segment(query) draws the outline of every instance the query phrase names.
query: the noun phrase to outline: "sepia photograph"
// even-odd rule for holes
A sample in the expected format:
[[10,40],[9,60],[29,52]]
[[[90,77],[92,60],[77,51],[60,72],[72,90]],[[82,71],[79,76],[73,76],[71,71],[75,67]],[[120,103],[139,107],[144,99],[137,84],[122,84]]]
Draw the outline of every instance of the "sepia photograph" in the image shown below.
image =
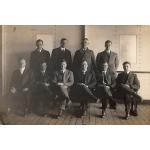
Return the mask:
[[0,50],[1,62],[0,66],[1,70],[0,83],[0,124],[5,125],[150,125],[150,119],[150,58],[149,60],[150,52],[150,25],[0,25]]
[[0,3],[0,102],[0,148],[2,150],[131,150],[149,150],[150,122],[150,17],[149,0],[143,0],[134,1],[128,0],[30,0],[1,0]]

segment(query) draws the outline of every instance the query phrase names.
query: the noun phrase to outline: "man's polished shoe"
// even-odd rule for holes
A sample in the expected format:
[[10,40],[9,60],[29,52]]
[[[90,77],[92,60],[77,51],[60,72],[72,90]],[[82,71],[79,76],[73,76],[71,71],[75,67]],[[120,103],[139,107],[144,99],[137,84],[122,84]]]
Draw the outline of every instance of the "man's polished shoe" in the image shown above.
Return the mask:
[[138,116],[138,114],[137,110],[134,110],[132,113],[133,116]]

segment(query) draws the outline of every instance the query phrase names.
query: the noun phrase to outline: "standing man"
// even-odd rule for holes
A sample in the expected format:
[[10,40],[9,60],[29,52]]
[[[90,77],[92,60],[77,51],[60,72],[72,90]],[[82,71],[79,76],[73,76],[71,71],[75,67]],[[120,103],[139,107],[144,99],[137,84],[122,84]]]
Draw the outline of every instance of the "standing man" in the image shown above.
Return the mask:
[[37,46],[36,50],[35,50],[31,53],[30,60],[30,67],[34,74],[35,72],[35,74],[38,73],[40,70],[40,66],[43,61],[45,61],[47,63],[48,67],[49,70],[50,58],[50,53],[46,50],[43,49],[43,40],[39,39],[36,41],[36,46]]
[[67,68],[67,63],[64,59],[60,61],[59,69],[58,70],[54,72],[52,79],[52,86],[53,90],[58,97],[60,104],[60,108],[57,118],[60,118],[63,114],[63,113],[65,110],[66,106],[69,106],[71,104],[71,100],[69,94],[70,88],[73,84],[74,83],[74,79],[73,72],[65,68]]
[[94,100],[94,102],[97,102],[97,97],[92,93],[92,89],[94,88],[96,84],[96,80],[95,73],[93,70],[89,71],[88,70],[88,64],[86,60],[83,60],[82,64],[81,62],[81,67],[79,72],[76,73],[75,80],[74,92],[76,97],[80,100],[81,110],[81,116],[85,116],[87,115],[87,111],[88,105],[90,99]]
[[119,64],[118,54],[114,52],[111,50],[112,46],[112,42],[110,40],[106,40],[108,41],[105,41],[105,50],[97,54],[96,61],[97,68],[101,69],[100,70],[104,67],[102,66],[104,62],[107,62],[108,64],[108,66],[111,72],[112,71],[116,76],[116,72],[118,68]]
[[53,72],[59,69],[59,66],[60,60],[65,59],[67,63],[67,69],[72,70],[72,59],[70,50],[66,49],[66,47],[68,42],[66,38],[62,38],[60,42],[60,47],[59,47],[55,49],[53,49],[51,57],[51,71]]
[[115,77],[114,76],[108,69],[108,63],[106,62],[102,64],[102,69],[103,67],[102,71],[97,74],[97,82],[96,93],[97,97],[101,99],[102,101],[102,118],[105,117],[106,110],[108,102],[109,99],[110,108],[115,109],[116,109],[116,102],[112,95],[112,91],[116,85]]
[[82,47],[81,49],[76,51],[75,54],[73,64],[73,70],[75,74],[79,72],[82,64],[83,60],[86,60],[88,65],[88,71],[94,71],[96,74],[96,66],[95,57],[93,51],[88,48],[89,42],[90,41],[86,38],[84,38],[82,42]]
[[142,102],[142,97],[137,94],[137,90],[138,91],[140,87],[140,83],[138,79],[136,74],[133,73],[129,70],[131,70],[131,66],[130,62],[127,61],[123,63],[123,67],[124,71],[118,75],[117,80],[118,91],[120,91],[123,96],[124,100],[125,108],[126,116],[125,114],[125,119],[127,119],[131,116],[130,115],[136,116],[138,115],[137,110],[137,104],[138,102]]

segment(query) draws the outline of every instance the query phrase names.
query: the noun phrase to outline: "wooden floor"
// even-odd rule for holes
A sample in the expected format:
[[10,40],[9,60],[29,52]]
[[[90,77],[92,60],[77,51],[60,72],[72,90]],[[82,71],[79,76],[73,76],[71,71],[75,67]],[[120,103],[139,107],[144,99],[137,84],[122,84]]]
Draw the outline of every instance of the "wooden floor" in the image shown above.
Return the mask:
[[124,109],[124,105],[120,104],[117,105],[117,110],[115,110],[107,109],[107,111],[106,118],[103,118],[103,119],[100,117],[101,113],[101,104],[97,104],[91,103],[89,106],[88,111],[88,115],[85,117],[80,117],[74,112],[79,112],[79,104],[76,103],[75,105],[74,103],[71,109],[66,111],[63,118],[58,119],[57,120],[55,116],[57,113],[57,111],[53,109],[50,110],[50,112],[49,117],[45,117],[37,115],[32,113],[27,116],[26,117],[14,114],[5,115],[3,118],[5,122],[5,124],[12,125],[129,125],[127,124],[134,125],[149,125],[150,123],[150,105],[142,105],[144,104],[139,105],[138,110],[139,116],[135,117],[132,116],[129,120],[125,120],[124,117],[125,114]]

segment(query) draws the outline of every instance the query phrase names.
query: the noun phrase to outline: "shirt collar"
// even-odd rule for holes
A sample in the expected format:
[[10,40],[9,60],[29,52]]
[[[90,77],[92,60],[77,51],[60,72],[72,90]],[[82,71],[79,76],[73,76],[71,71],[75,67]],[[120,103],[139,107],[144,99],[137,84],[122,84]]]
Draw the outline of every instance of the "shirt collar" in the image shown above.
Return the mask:
[[111,52],[111,50],[108,51],[106,50],[105,49],[106,53],[110,54]]
[[39,51],[40,53],[43,49],[38,50],[37,48],[38,53]]
[[66,69],[64,70],[59,71],[62,73],[65,73]]
[[82,48],[83,51],[85,51],[89,48],[88,47],[86,48]]
[[61,47],[61,50],[64,51],[65,51],[65,48]]
[[25,69],[25,67],[19,69],[21,73],[22,75]]

